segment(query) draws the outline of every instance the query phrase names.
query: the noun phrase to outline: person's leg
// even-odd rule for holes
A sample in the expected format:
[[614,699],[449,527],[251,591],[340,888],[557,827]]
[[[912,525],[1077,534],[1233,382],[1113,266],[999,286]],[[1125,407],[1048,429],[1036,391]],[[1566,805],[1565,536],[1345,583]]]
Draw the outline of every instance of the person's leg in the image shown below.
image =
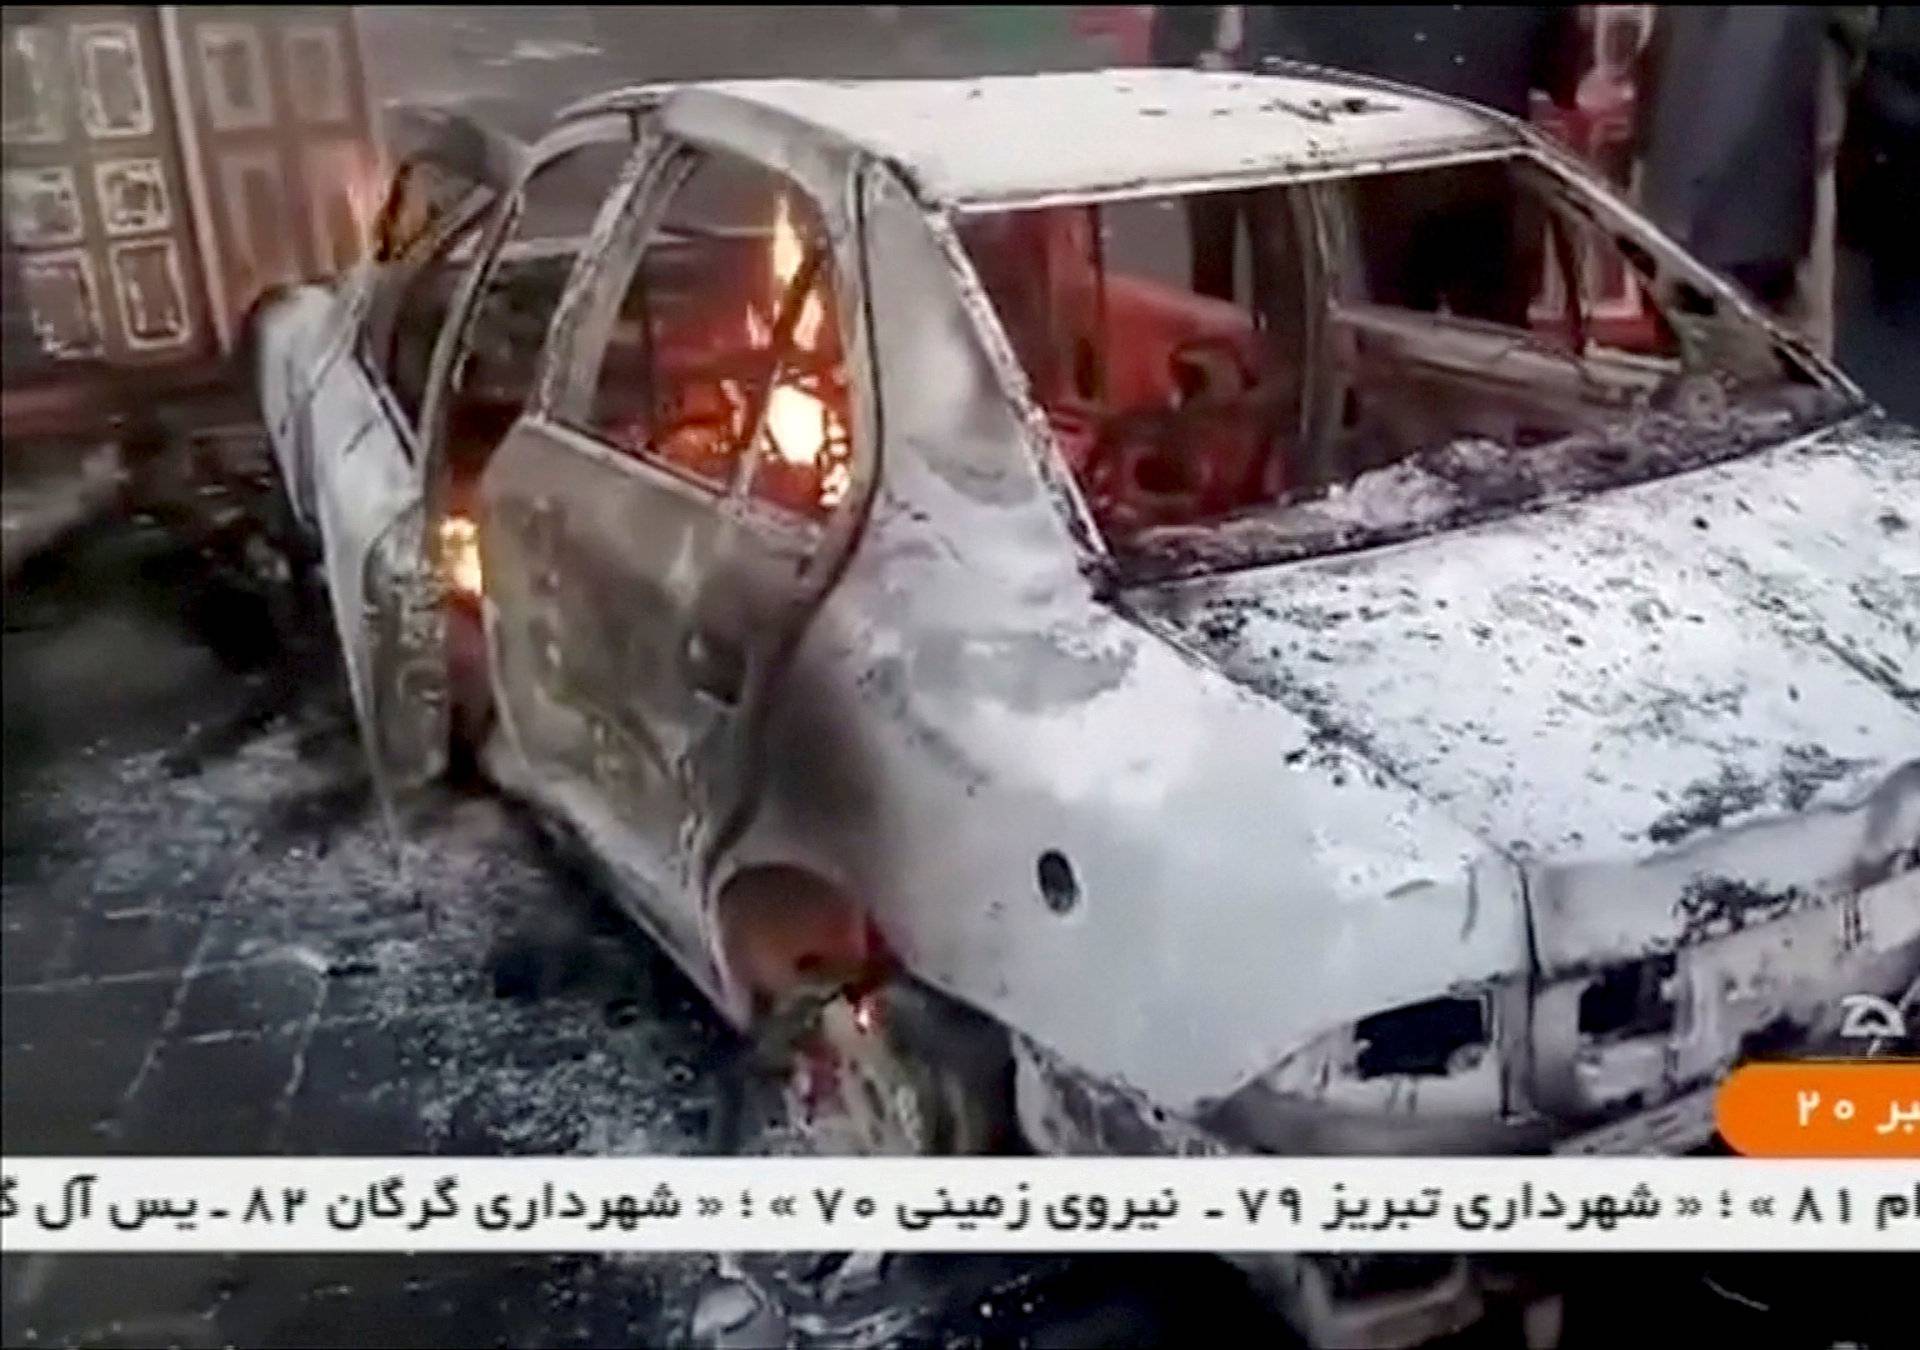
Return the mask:
[[1456,217],[1458,233],[1453,243],[1462,291],[1455,305],[1458,313],[1517,328],[1528,328],[1532,303],[1543,271],[1545,219],[1533,197],[1521,193],[1505,165],[1474,166],[1470,196]]
[[1816,123],[1815,160],[1816,186],[1814,220],[1808,255],[1799,265],[1787,317],[1812,347],[1826,355],[1832,355],[1834,343],[1835,246],[1837,211],[1836,168],[1844,135],[1847,97],[1844,60],[1836,46],[1828,42],[1823,57]]
[[1234,300],[1238,225],[1243,210],[1238,195],[1230,193],[1209,193],[1188,198],[1186,203],[1190,234],[1193,290],[1201,294],[1228,301]]
[[1768,313],[1778,317],[1784,317],[1784,311],[1794,301],[1796,292],[1796,264],[1790,261],[1768,261],[1729,265],[1725,268],[1726,274]]
[[1444,306],[1455,315],[1525,328],[1540,269],[1540,222],[1502,164],[1462,166],[1442,171],[1429,200],[1406,208],[1413,225],[1407,272],[1410,307],[1431,310]]
[[1440,301],[1439,276],[1429,243],[1432,220],[1444,210],[1444,204],[1433,203],[1424,175],[1383,174],[1360,179],[1352,189],[1358,212],[1356,241],[1363,258],[1369,301],[1378,304],[1429,312],[1437,309]]

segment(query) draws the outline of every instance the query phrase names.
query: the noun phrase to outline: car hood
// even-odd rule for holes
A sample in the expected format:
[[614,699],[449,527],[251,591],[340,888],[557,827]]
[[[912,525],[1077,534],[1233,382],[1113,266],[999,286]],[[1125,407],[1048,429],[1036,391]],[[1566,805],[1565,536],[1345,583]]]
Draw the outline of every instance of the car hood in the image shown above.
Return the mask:
[[1127,592],[1129,609],[1150,628],[1307,720],[1320,743],[1364,755],[1524,868],[1539,958],[1547,970],[1582,967],[1697,938],[1806,898],[1858,887],[1912,864],[1920,830],[1920,434],[1880,419],[1859,419],[1787,445],[1702,469],[1376,550],[1219,575]]

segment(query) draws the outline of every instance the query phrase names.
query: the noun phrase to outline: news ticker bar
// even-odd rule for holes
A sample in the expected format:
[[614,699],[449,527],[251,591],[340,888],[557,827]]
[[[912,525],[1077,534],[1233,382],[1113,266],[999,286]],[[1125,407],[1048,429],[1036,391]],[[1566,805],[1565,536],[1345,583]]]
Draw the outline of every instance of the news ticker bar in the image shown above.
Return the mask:
[[617,1158],[18,1158],[1,1161],[0,1249],[9,1252],[646,1251],[650,1250],[993,1251],[1471,1251],[1920,1250],[1920,1161],[1710,1158],[981,1158],[977,1159]]

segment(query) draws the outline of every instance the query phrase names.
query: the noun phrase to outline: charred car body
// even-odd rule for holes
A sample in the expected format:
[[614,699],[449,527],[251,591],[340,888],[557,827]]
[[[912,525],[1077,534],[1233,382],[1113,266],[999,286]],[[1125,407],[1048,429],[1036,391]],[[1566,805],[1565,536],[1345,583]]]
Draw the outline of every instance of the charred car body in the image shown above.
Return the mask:
[[[1041,1150],[1352,1152],[1683,1151],[1711,1137],[1707,1092],[1735,1061],[1830,1034],[1846,994],[1912,997],[1920,939],[1920,442],[1528,128],[1478,109],[1326,71],[1263,76],[1133,71],[945,82],[749,82],[618,90],[572,108],[531,148],[441,118],[399,167],[371,262],[334,284],[278,296],[256,316],[259,388],[294,511],[316,535],[367,745],[391,801],[443,767],[450,739],[471,741],[492,779],[585,838],[638,918],[743,1028],[820,994],[791,1055],[790,1113],[854,1119],[865,1148],[986,1147],[1002,1101]],[[1461,1272],[1358,1285],[1314,1261],[1284,1263],[1293,1310],[1324,1339],[1404,1343],[1469,1316],[1478,1296]],[[547,188],[599,157],[585,212],[541,226]],[[1203,282],[1197,241],[1224,219],[1230,277]],[[1612,315],[1593,296],[1624,272],[1651,303]]]

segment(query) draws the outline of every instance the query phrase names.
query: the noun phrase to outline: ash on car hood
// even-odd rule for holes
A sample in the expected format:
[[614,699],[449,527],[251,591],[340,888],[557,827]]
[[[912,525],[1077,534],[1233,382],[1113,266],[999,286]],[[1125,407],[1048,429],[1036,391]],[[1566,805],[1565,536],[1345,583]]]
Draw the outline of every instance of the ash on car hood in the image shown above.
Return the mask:
[[[1741,907],[1795,894],[1826,893],[1908,865],[1920,830],[1920,438],[1905,427],[1859,420],[1796,443],[1691,472],[1381,549],[1146,588],[1127,597],[1142,620],[1245,685],[1304,715],[1323,740],[1356,750],[1529,868],[1535,894],[1598,896],[1536,920],[1545,963],[1570,966],[1666,944]],[[1647,873],[1624,885],[1622,868]]]

